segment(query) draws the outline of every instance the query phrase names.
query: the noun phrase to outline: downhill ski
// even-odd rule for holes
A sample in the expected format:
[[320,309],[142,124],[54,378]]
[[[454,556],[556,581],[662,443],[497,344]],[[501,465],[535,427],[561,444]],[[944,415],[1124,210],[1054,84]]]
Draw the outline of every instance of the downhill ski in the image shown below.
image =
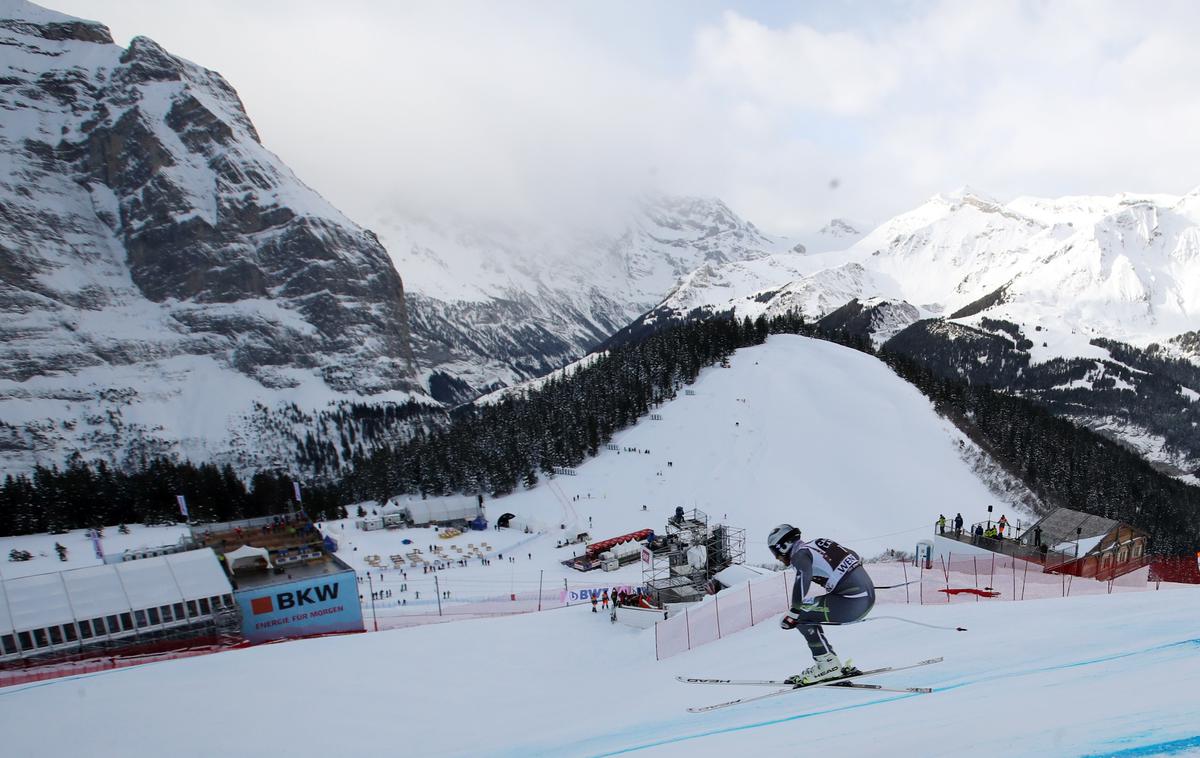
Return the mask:
[[939,657],[904,666],[883,667],[856,672],[840,677],[805,685],[789,685],[785,680],[735,680],[729,679],[677,677],[678,681],[694,684],[761,686],[779,686],[783,688],[771,692],[732,700],[707,706],[687,708],[689,712],[700,713],[787,694],[800,690],[818,687],[912,693],[930,693],[932,688],[922,687],[890,687],[882,685],[860,683],[852,681],[864,677],[911,669],[942,662],[943,658]]

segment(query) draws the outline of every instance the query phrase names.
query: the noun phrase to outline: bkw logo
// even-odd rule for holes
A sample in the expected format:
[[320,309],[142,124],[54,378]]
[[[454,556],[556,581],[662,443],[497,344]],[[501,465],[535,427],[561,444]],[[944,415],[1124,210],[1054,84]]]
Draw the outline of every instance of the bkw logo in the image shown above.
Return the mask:
[[337,599],[339,586],[335,584],[328,584],[315,587],[311,587],[298,591],[279,593],[273,596],[265,596],[251,599],[250,603],[253,614],[258,615],[275,612],[276,608],[280,611]]

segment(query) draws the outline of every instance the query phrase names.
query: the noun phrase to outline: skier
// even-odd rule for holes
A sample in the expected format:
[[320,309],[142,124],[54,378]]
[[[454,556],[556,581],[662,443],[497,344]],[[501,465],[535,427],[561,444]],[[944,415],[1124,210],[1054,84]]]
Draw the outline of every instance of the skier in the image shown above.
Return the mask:
[[[800,530],[788,524],[781,524],[771,531],[768,538],[768,547],[778,560],[793,567],[796,573],[789,612],[783,616],[780,625],[784,630],[799,629],[807,641],[815,663],[799,674],[789,677],[787,681],[794,684],[809,684],[848,675],[856,671],[848,660],[844,665],[831,647],[822,628],[821,623],[849,623],[859,621],[869,613],[875,602],[874,586],[857,553],[829,539],[819,538],[809,543],[802,540]],[[825,595],[815,599],[807,597],[812,582],[825,587]]]

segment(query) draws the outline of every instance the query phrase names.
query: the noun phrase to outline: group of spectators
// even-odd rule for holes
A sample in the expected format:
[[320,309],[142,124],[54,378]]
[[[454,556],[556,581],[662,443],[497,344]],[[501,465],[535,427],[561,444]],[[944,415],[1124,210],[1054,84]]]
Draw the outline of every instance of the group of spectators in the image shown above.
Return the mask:
[[598,612],[598,606],[607,610],[611,598],[614,607],[619,606],[650,608],[654,607],[648,596],[644,594],[642,588],[637,588],[631,592],[621,589],[615,589],[610,599],[610,592],[606,589],[599,593],[593,593],[591,597],[592,612]]
[[[986,528],[982,522],[975,525],[971,533],[971,544],[978,544],[982,538],[1003,540],[1010,524],[1003,513],[995,523],[988,521]],[[963,532],[964,520],[961,513],[957,513],[953,521],[949,522],[944,514],[940,514],[936,524],[939,535],[945,535],[948,523],[952,524],[955,538],[960,538]]]

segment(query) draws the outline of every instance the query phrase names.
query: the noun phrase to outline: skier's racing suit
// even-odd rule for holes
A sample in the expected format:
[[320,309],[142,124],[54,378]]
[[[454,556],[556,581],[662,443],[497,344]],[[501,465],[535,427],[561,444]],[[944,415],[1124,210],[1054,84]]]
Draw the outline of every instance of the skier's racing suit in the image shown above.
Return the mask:
[[[875,604],[875,588],[857,553],[831,540],[821,538],[811,542],[797,541],[792,547],[789,556],[791,566],[797,571],[793,587],[790,616],[796,619],[795,626],[803,634],[814,657],[833,652],[822,628],[821,623],[849,623],[863,619]],[[825,588],[826,594],[814,600],[807,597],[812,582]]]

